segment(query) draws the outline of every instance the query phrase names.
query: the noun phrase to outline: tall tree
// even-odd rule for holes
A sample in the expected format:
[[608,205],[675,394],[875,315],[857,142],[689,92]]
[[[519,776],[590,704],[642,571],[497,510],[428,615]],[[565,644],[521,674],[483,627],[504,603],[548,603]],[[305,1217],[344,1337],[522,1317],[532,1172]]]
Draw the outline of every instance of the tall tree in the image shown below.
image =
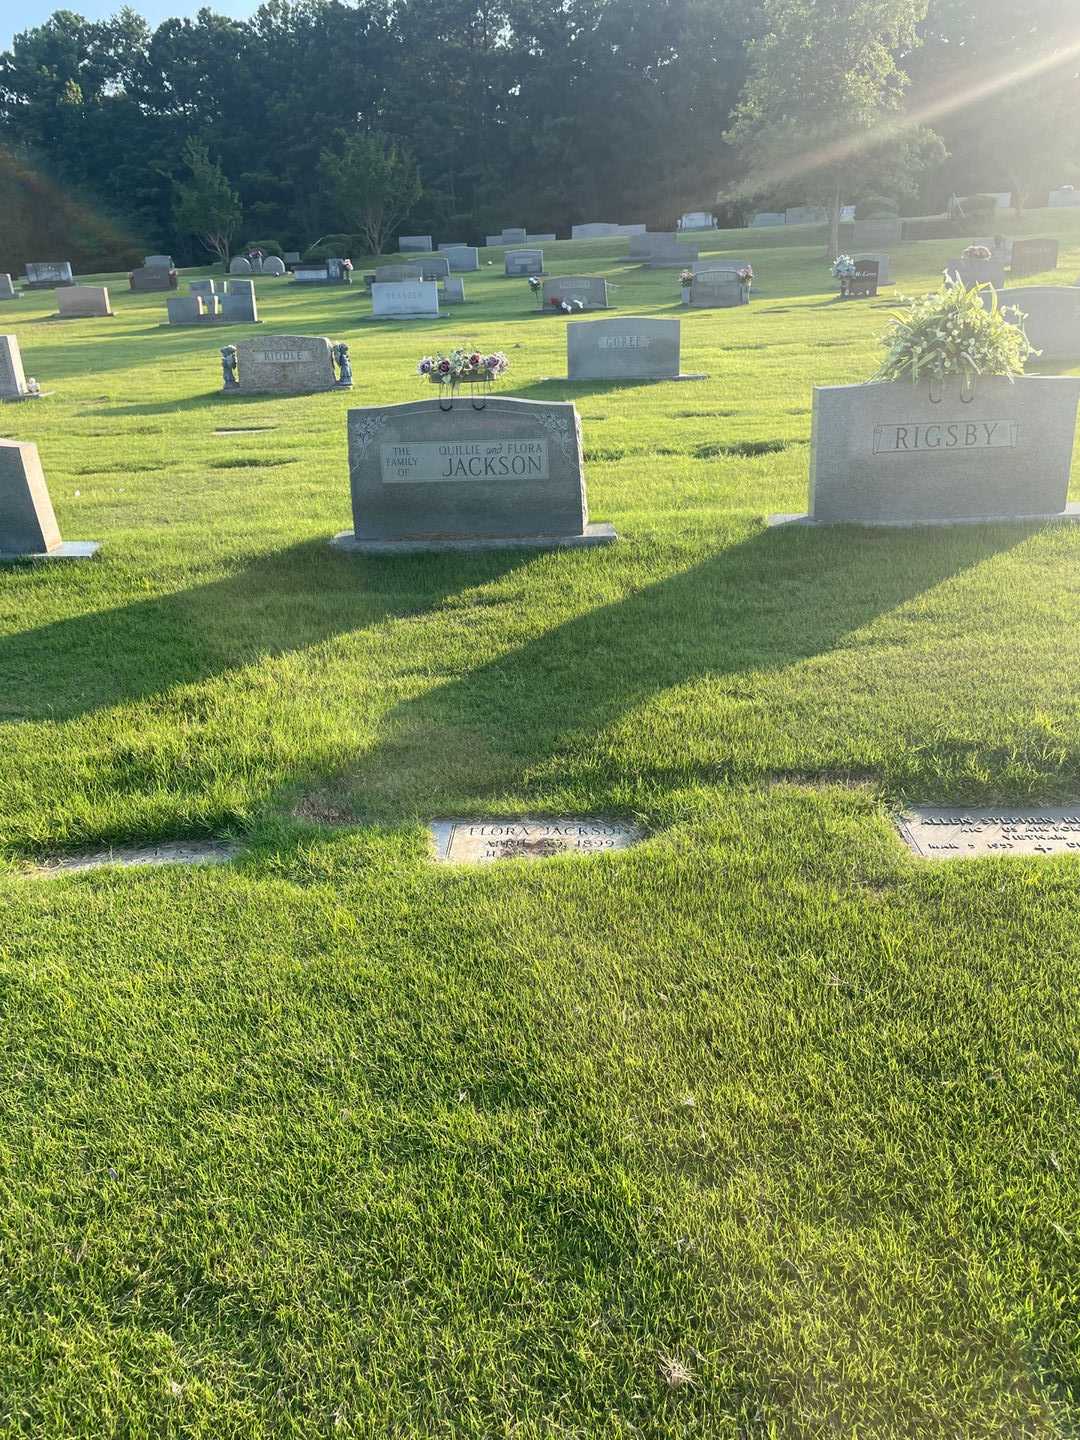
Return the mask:
[[373,256],[382,254],[387,241],[421,196],[422,187],[416,162],[406,149],[384,134],[376,132],[349,134],[338,132],[338,148],[323,150],[320,165],[321,173],[332,190],[341,220],[351,230],[359,230],[369,251]]
[[218,163],[211,160],[205,143],[192,137],[185,143],[184,158],[190,171],[190,179],[176,183],[176,220],[181,229],[197,236],[203,246],[228,265],[232,241],[240,226],[243,214],[238,195],[232,188]]
[[933,141],[905,129],[901,111],[908,78],[897,62],[898,55],[914,47],[918,22],[926,16],[927,0],[763,0],[763,32],[751,42],[749,75],[728,139],[740,146],[747,174],[743,190],[760,193],[801,187],[807,198],[821,199],[830,214],[830,253],[837,253],[842,201],[882,186],[880,167],[888,160],[890,186],[911,185]]

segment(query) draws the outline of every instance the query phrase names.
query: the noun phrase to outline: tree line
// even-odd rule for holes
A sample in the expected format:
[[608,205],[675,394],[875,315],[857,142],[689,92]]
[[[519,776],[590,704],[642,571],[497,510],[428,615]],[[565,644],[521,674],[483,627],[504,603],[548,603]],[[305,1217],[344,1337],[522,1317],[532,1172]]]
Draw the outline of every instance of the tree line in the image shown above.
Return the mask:
[[1027,202],[1080,172],[1080,29],[1071,0],[659,0],[267,0],[248,21],[235,21],[206,10],[152,28],[130,7],[97,22],[63,9],[20,35],[0,58],[0,139],[13,173],[36,174],[147,242],[189,260],[204,254],[197,193],[207,186],[234,216],[228,244],[271,240],[297,250],[330,233],[355,233],[380,214],[405,229],[469,242],[507,224],[561,232],[578,220],[641,221],[668,229],[683,209],[711,209],[726,223],[740,223],[754,208],[891,196],[910,212],[942,209],[949,194],[1010,190]]

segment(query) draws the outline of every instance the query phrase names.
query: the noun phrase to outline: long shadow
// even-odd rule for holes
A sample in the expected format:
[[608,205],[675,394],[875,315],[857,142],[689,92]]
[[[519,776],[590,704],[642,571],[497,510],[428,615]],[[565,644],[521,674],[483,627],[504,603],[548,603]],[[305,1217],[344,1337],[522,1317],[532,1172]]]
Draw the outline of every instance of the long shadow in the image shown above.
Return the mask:
[[[448,801],[481,802],[520,784],[559,785],[559,757],[577,753],[609,726],[653,696],[706,676],[721,677],[762,670],[776,671],[830,651],[857,629],[1029,537],[1031,529],[998,526],[938,531],[766,530],[676,574],[557,626],[539,638],[391,711],[377,746],[343,774],[312,773],[296,777],[281,800],[285,804],[302,788],[349,797],[356,817],[438,814]],[[651,757],[647,775],[628,775],[622,769],[600,777],[613,785],[645,778],[657,784],[686,783],[677,754],[643,747]],[[604,769],[607,751],[602,742],[590,751],[590,763]],[[419,780],[411,789],[407,777],[414,769]]]
[[[3,718],[64,721],[94,710],[155,695],[273,656],[308,648],[333,637],[391,618],[426,613],[463,587],[491,582],[532,558],[528,552],[484,552],[468,556],[407,556],[365,564],[330,550],[322,540],[259,556],[223,580],[103,611],[78,615],[0,638],[0,696]],[[8,570],[7,597],[14,603],[18,574]]]

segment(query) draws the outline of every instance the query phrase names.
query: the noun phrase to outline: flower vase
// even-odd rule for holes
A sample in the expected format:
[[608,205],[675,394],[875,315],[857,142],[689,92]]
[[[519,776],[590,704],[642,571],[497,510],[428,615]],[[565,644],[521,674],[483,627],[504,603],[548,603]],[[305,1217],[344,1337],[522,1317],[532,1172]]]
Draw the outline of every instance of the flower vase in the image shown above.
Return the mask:
[[683,305],[689,305],[691,296],[691,286],[681,286],[682,301]]

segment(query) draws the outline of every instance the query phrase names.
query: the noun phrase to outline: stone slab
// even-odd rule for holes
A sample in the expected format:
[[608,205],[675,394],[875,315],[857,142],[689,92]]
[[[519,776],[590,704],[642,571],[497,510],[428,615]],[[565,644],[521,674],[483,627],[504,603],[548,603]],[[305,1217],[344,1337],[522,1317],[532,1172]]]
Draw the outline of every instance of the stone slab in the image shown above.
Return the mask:
[[626,849],[645,838],[639,828],[628,823],[599,817],[564,816],[544,819],[528,817],[436,820],[429,825],[436,862],[453,864],[487,864],[510,860],[538,860],[567,855],[581,857]]
[[250,276],[252,273],[252,267],[250,262],[243,256],[238,256],[231,259],[228,270],[229,275],[242,276]]
[[10,273],[0,273],[0,300],[16,300],[22,298],[15,289]]
[[507,251],[504,257],[504,274],[508,277],[529,277],[544,274],[544,255],[541,249],[524,249]]
[[716,228],[716,217],[709,212],[686,212],[680,217],[679,228],[683,231],[690,231],[712,229]]
[[0,399],[21,399],[27,395],[25,374],[18,339],[14,334],[0,334]]
[[312,393],[338,388],[332,356],[332,342],[325,337],[274,334],[240,341],[237,345],[237,385],[228,387],[231,393]]
[[571,239],[621,238],[646,233],[648,227],[644,224],[635,224],[625,225],[606,222],[589,222],[571,227]]
[[371,289],[373,313],[376,317],[386,316],[437,317],[439,313],[439,291],[437,281],[414,280],[400,283],[373,283]]
[[570,323],[567,328],[568,379],[572,380],[603,379],[676,379],[680,373],[680,320],[629,317]]
[[433,280],[440,281],[446,278],[450,272],[450,262],[448,256],[432,254],[416,262],[420,271],[420,278],[427,280]]
[[426,278],[423,274],[420,262],[413,262],[383,266],[377,266],[374,272],[374,283],[387,284],[398,284]]
[[458,274],[475,272],[479,270],[479,253],[477,247],[461,246],[440,246],[440,252],[445,255],[449,263],[449,272]]
[[1021,805],[971,809],[960,806],[945,808],[911,807],[895,819],[904,842],[921,858],[941,860],[966,859],[985,857],[1073,855],[1080,856],[1080,805],[1060,808],[1031,807]]
[[376,556],[424,553],[464,553],[512,549],[543,550],[593,548],[615,542],[619,538],[610,522],[589,523],[581,536],[524,536],[493,539],[431,540],[358,540],[353,531],[340,532],[330,543],[332,547],[345,552]]
[[751,217],[750,228],[762,228],[786,225],[786,219],[785,212],[758,212]]
[[161,843],[150,846],[120,846],[107,850],[57,856],[28,868],[29,873],[39,878],[53,878],[111,867],[147,867],[169,865],[218,865],[228,863],[238,855],[240,847],[221,842],[189,840]]
[[101,542],[78,541],[68,542],[61,541],[52,551],[44,552],[8,553],[0,549],[0,564],[22,562],[42,563],[84,560],[95,557],[101,551]]
[[129,287],[131,291],[139,293],[158,293],[176,290],[178,283],[178,272],[159,266],[143,266],[135,269],[129,273]]
[[[1075,522],[1080,521],[1080,503],[1069,502],[1063,511],[1052,514],[1018,516],[1013,514],[950,519],[899,521],[892,522],[880,521],[871,522],[849,521],[844,523],[889,528],[943,527],[992,523],[1040,523]],[[810,528],[824,528],[833,522],[817,521],[806,512],[779,512],[766,516],[767,527],[796,526]]]
[[30,442],[0,440],[0,561],[36,560],[71,560],[91,557],[101,547],[95,542],[62,542],[36,445]]
[[49,288],[75,284],[70,261],[62,262],[35,262],[26,264],[26,287],[32,289]]
[[724,270],[709,269],[698,273],[690,290],[689,308],[731,308],[747,303],[746,291],[732,269]]
[[890,254],[886,252],[876,251],[874,252],[862,252],[852,255],[852,259],[857,262],[864,261],[878,264],[878,285],[892,285]]
[[588,519],[580,421],[572,402],[544,402],[494,396],[475,407],[469,400],[427,400],[349,410],[348,442],[354,534],[359,541],[472,541],[584,536]]
[[446,279],[441,292],[441,302],[445,304],[465,304],[465,293],[464,280],[459,276],[451,276]]
[[[1026,316],[1023,325],[1029,340],[1041,353],[1039,361],[1080,361],[1080,288],[1061,286],[1031,286],[1019,288],[998,290],[997,298],[1000,307],[1017,307]],[[991,297],[983,295],[984,306],[989,306]]]
[[159,268],[167,270],[171,270],[175,268],[173,258],[169,255],[158,254],[156,255],[149,255],[144,257],[143,266],[146,268]]
[[403,236],[399,236],[399,253],[425,253],[433,250],[433,241],[431,236]]
[[1005,286],[1005,267],[1003,262],[996,260],[965,259],[961,256],[947,261],[945,267],[945,274],[952,281],[963,284],[965,288],[972,288],[983,285],[990,285],[997,291],[1002,291]]
[[98,318],[111,317],[114,313],[111,308],[108,289],[103,286],[73,285],[56,290],[56,296],[59,316],[63,318]]
[[937,389],[904,381],[813,388],[809,514],[816,520],[837,523],[896,524],[1056,515],[1065,511],[1080,390],[1080,378],[1029,376],[1014,381],[986,376],[977,382],[973,397],[966,400],[958,380]]
[[785,211],[784,222],[788,225],[801,225],[805,224],[820,225],[828,222],[828,213],[825,208],[814,206],[800,206],[796,207],[790,207]]

